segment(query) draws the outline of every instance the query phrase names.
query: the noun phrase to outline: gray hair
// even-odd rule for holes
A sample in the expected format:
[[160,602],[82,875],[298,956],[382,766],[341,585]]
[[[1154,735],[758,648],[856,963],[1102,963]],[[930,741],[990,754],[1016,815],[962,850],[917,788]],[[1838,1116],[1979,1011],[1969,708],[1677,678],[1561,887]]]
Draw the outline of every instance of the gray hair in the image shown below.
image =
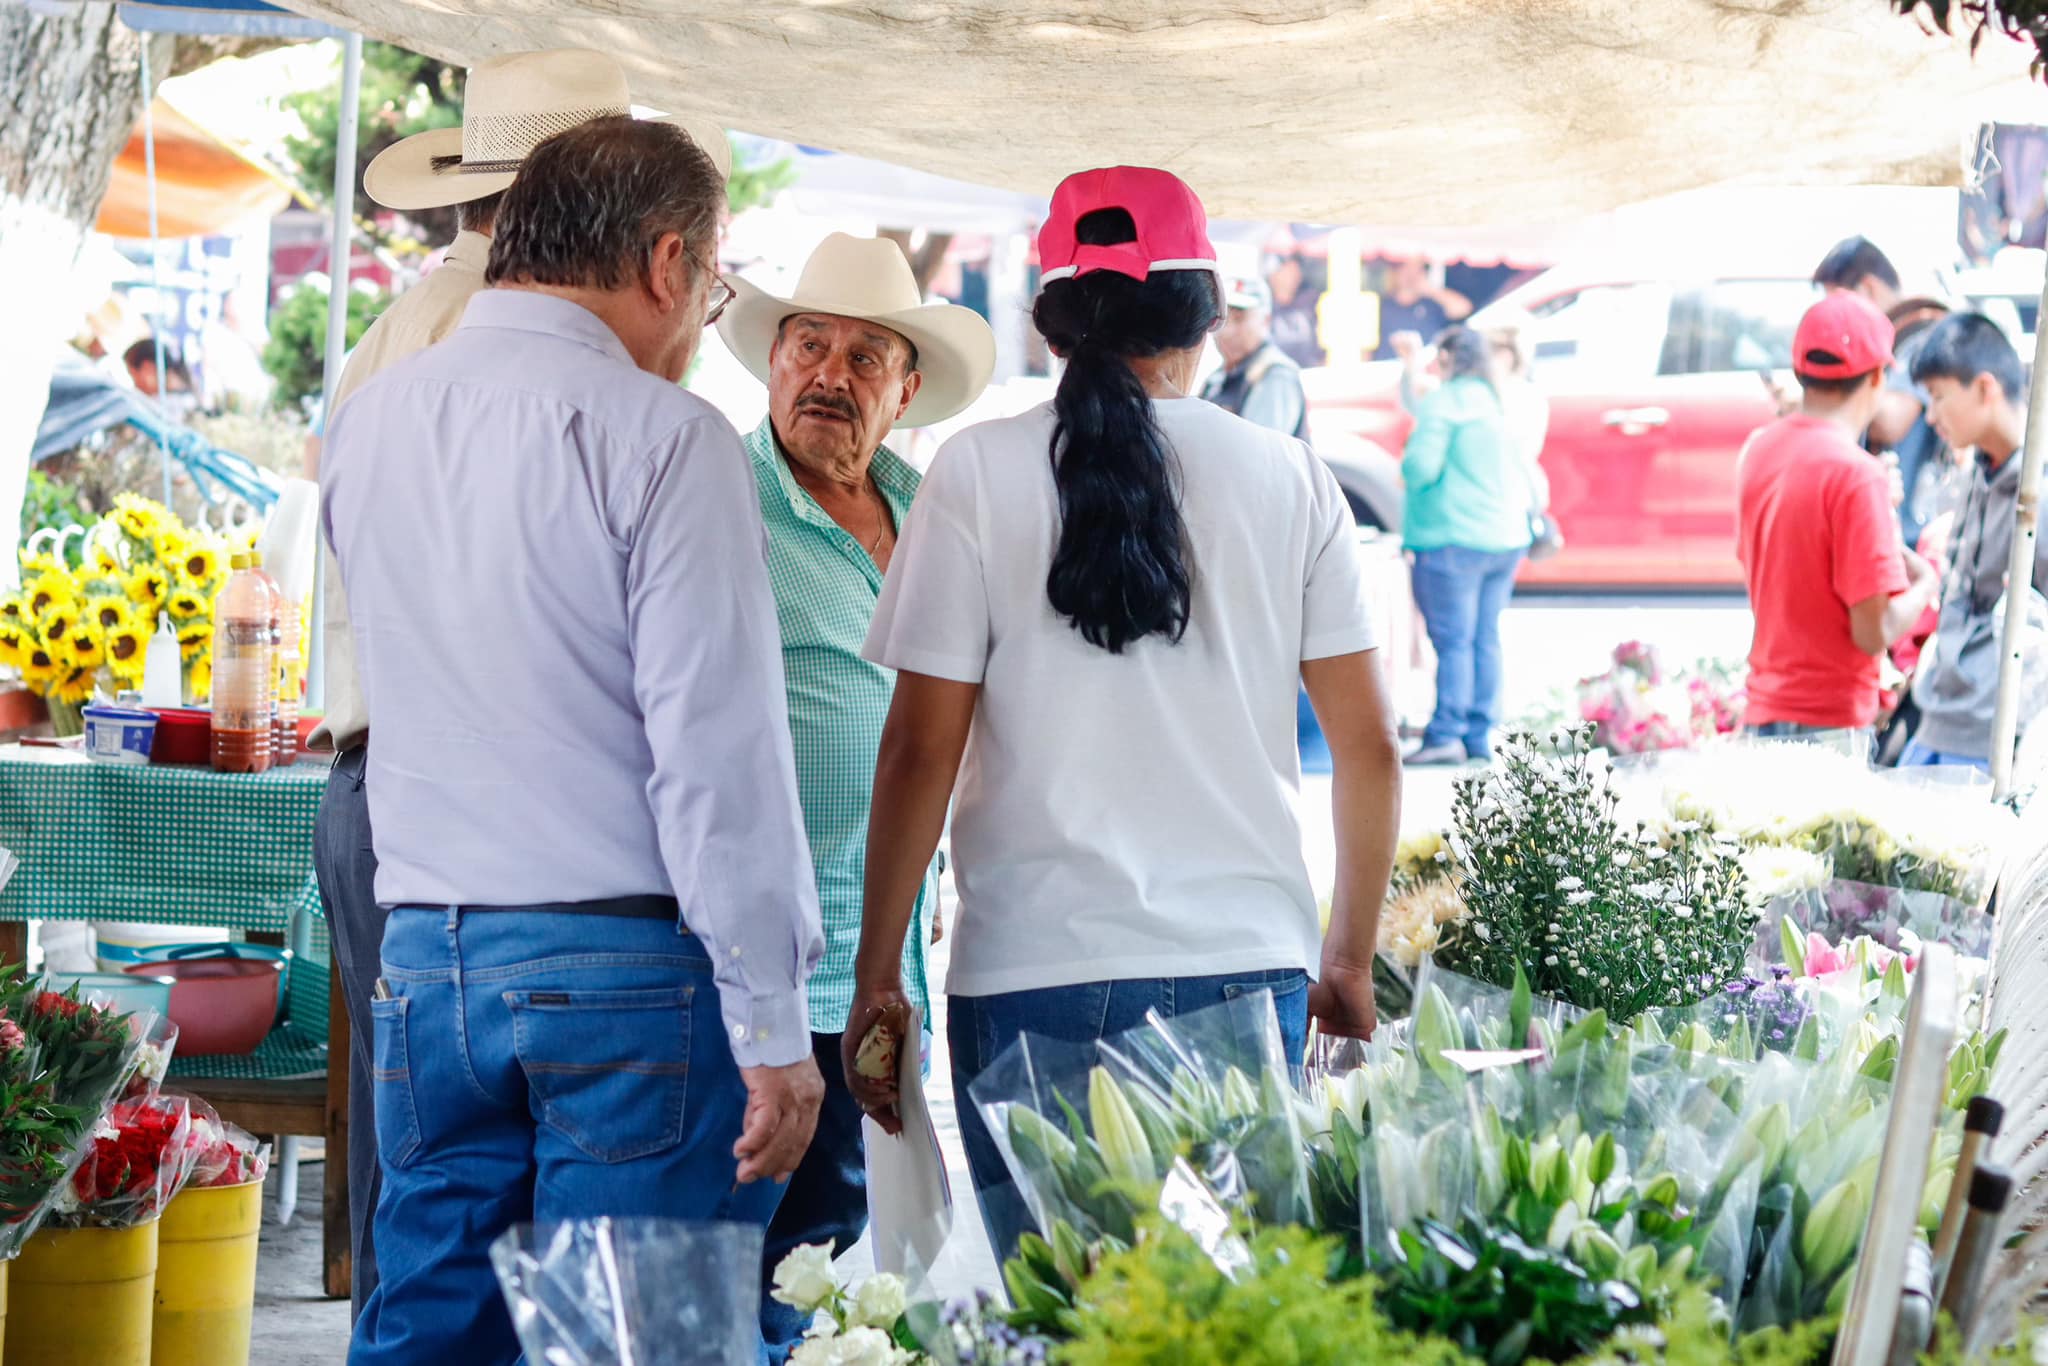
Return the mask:
[[694,262],[713,246],[725,200],[724,183],[708,156],[678,126],[615,116],[588,121],[542,142],[525,160],[497,212],[486,282],[618,290],[645,279],[652,247],[667,233],[679,233]]

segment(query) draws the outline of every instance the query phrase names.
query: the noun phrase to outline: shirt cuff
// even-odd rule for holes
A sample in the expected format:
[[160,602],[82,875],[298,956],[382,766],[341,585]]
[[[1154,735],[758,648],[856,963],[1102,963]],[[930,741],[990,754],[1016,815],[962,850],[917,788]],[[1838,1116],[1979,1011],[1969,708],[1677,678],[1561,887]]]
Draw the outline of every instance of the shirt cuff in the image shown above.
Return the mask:
[[799,985],[786,990],[747,997],[731,991],[721,991],[721,1003],[726,1037],[736,1064],[742,1068],[789,1066],[813,1055],[813,1044],[806,993]]

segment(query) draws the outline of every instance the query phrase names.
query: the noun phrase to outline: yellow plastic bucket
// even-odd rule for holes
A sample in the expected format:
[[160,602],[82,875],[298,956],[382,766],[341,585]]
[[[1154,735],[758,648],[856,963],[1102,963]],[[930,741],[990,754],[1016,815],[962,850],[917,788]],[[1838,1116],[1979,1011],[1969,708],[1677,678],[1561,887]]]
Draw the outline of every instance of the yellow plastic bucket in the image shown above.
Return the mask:
[[22,1303],[12,1313],[5,1344],[6,1366],[147,1366],[151,1358],[152,1297],[158,1250],[158,1220],[127,1229],[42,1229],[30,1239],[12,1268],[10,1280]]
[[185,1190],[173,1200],[162,1215],[154,1298],[154,1325],[150,1360],[154,1366],[245,1366],[249,1362],[263,1183],[252,1181],[235,1186]]

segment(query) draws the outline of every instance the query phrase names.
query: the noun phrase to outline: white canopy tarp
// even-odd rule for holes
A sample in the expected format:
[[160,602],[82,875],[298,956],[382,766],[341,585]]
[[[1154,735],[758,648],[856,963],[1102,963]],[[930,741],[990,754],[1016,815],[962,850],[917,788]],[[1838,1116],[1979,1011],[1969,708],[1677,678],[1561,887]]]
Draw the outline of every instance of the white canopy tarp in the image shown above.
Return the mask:
[[2028,48],[1993,34],[1972,61],[1966,39],[1927,33],[1881,0],[1275,0],[372,0],[286,0],[292,9],[462,64],[516,49],[586,45],[618,56],[644,104],[716,116],[737,129],[1038,196],[1075,168],[1118,162],[1163,165],[1184,175],[1217,217],[1436,226],[1567,221],[1641,199],[1712,184],[1955,184],[1961,174],[1963,130],[2024,76]]

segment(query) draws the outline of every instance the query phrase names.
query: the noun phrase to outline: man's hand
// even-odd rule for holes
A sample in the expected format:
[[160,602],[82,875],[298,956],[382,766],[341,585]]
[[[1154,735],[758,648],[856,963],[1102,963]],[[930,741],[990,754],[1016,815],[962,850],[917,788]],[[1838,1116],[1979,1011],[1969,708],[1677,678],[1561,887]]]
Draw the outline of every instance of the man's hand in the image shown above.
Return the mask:
[[1420,357],[1423,347],[1423,340],[1419,333],[1404,330],[1395,332],[1389,340],[1395,355],[1404,363],[1411,364]]
[[913,1031],[914,1011],[899,982],[869,986],[857,985],[842,1043],[842,1061],[847,1087],[864,1112],[892,1136],[901,1132],[896,1070],[892,1069],[887,1077],[864,1076],[857,1065],[864,1041],[877,1024],[893,1032],[898,1057],[901,1049],[920,1047]]
[[784,1183],[794,1173],[813,1137],[826,1086],[813,1058],[807,1056],[795,1064],[781,1067],[741,1068],[741,1075],[748,1092],[741,1136],[732,1151],[739,1160],[738,1181],[744,1185],[765,1177]]
[[1376,1028],[1377,1020],[1371,963],[1359,964],[1326,958],[1322,964],[1320,978],[1310,986],[1308,1008],[1310,1016],[1318,1023],[1323,1034],[1369,1040]]

